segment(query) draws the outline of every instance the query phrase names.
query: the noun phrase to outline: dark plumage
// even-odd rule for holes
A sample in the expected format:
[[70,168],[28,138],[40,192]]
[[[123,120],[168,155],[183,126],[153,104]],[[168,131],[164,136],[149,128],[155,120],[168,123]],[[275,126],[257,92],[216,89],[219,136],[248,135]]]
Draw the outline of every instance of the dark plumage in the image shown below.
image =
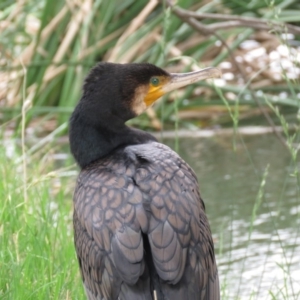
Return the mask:
[[153,136],[145,132],[127,127],[125,123],[128,119],[133,118],[156,97],[152,96],[146,100],[147,95],[161,93],[161,88],[157,93],[157,77],[164,87],[171,84],[176,76],[150,64],[122,64],[100,63],[93,69],[85,81],[82,97],[70,120],[70,142],[71,150],[81,169],[74,196],[74,219],[75,245],[85,290],[89,300],[140,300],[161,299],[220,300],[218,275],[214,254],[214,247],[204,205],[200,195],[196,176],[192,170],[176,153],[166,146],[157,142]]

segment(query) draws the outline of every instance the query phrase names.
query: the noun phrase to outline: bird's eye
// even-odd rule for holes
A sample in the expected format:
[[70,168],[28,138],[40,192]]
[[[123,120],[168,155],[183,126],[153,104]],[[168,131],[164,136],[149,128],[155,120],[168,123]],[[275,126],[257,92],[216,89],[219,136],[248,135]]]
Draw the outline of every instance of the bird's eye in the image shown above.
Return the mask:
[[151,80],[151,84],[154,86],[158,86],[160,82],[159,78],[155,77],[152,77]]

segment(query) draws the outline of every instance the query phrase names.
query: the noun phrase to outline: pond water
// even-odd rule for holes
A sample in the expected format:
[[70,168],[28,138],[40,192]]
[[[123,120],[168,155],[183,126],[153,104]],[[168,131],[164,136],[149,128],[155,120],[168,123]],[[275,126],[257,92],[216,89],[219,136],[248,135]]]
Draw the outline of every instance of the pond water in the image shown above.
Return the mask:
[[[237,139],[234,150],[232,136],[217,136],[208,139],[190,138],[180,138],[178,150],[183,159],[187,161],[197,174],[199,180],[201,193],[205,203],[214,238],[223,299],[300,299],[300,192],[296,177],[292,176],[296,163],[299,171],[300,162],[293,162],[289,153],[280,143],[274,135],[259,135],[257,136],[247,136]],[[174,140],[165,139],[164,143],[174,148]]]

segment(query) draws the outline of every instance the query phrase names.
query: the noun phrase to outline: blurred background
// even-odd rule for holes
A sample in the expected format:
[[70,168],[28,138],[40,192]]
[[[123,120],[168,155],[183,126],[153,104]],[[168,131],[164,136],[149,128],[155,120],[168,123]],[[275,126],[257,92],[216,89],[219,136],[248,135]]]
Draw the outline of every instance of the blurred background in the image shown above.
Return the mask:
[[70,154],[68,146],[68,119],[80,97],[82,84],[90,68],[100,61],[124,63],[137,62],[150,62],[171,72],[186,72],[210,66],[218,66],[223,72],[222,78],[198,83],[166,96],[146,113],[128,122],[132,126],[151,132],[161,141],[175,150],[190,164],[197,174],[214,238],[220,277],[222,299],[300,299],[300,163],[299,154],[300,128],[300,4],[298,0],[241,0],[181,0],[175,1],[141,0],[61,0],[1,0],[0,5],[0,277],[0,299],[85,299],[73,244],[72,219],[72,195],[79,170]]

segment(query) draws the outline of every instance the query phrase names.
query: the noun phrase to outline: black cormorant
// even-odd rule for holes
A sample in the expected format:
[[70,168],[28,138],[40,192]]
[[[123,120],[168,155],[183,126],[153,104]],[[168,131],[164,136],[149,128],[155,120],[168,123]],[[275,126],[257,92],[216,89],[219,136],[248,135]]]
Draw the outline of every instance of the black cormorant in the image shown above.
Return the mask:
[[148,300],[152,299],[189,300],[203,299],[210,300],[220,300],[219,282],[212,237],[203,202],[200,195],[196,176],[192,169],[170,148],[158,142],[151,134],[126,126],[125,122],[144,112],[148,107],[165,93],[200,80],[219,76],[220,72],[216,67],[183,74],[171,74],[151,64],[141,63],[129,64],[100,63],[91,70],[84,83],[82,96],[71,117],[69,134],[71,151],[81,170],[74,195],[74,224],[75,246],[85,290],[89,300]]

